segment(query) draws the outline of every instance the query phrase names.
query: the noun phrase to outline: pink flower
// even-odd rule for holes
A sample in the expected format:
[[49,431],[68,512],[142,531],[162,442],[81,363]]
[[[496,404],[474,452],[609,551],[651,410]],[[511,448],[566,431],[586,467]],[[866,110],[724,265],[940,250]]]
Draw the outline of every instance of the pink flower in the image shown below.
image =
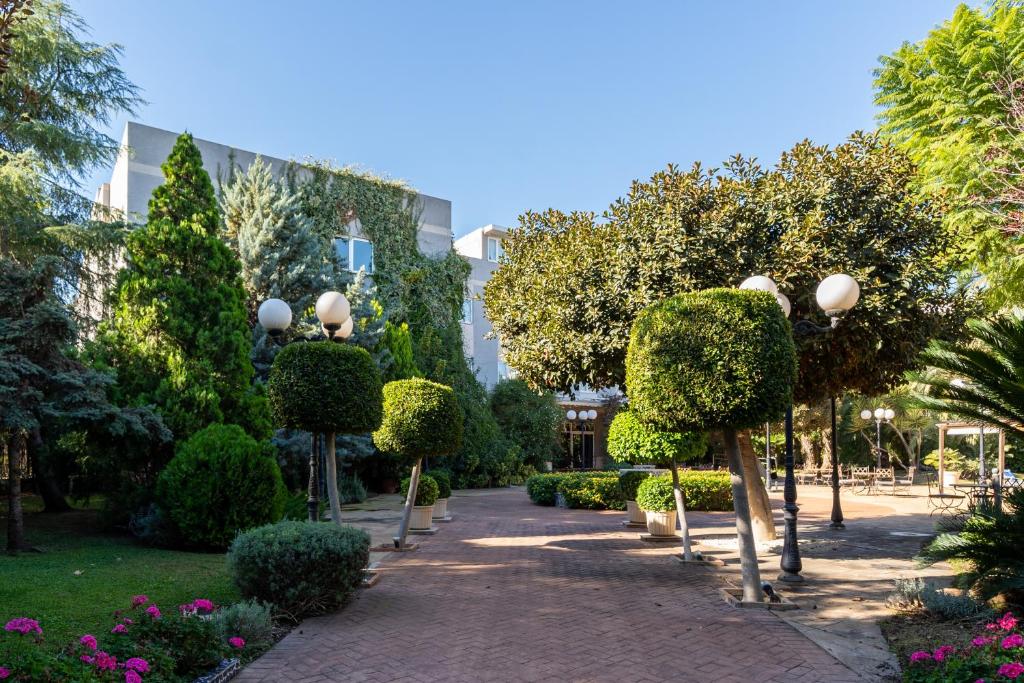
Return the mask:
[[936,649],[933,655],[935,661],[940,662],[944,661],[947,655],[953,653],[955,649],[952,645],[944,645]]
[[5,679],[9,677],[10,676],[10,672],[7,668],[1,667],[0,668],[0,679]]
[[192,604],[193,609],[198,612],[203,614],[207,614],[214,611],[215,607],[213,602],[207,599],[198,598],[194,600]]
[[971,642],[972,646],[977,647],[982,647],[986,646],[994,641],[994,636],[979,636],[974,638]]
[[17,632],[23,634],[27,634],[31,632],[42,634],[42,631],[37,621],[29,618],[21,617],[10,620],[5,626],[5,630],[11,632]]
[[998,624],[994,623],[989,623],[985,625],[985,629],[991,631],[997,630],[999,628]]
[[1014,633],[1004,638],[1001,643],[1002,649],[1011,649],[1024,646],[1024,636],[1018,633]]
[[85,634],[80,639],[80,643],[85,646],[91,650],[96,650],[98,645],[97,640],[93,635]]
[[87,664],[93,664],[95,660],[95,658],[89,655],[84,655],[84,654],[80,656],[80,661],[81,661]]
[[932,661],[932,656],[930,652],[924,651],[917,651],[912,653],[910,657],[910,663],[916,663],[924,661]]
[[245,647],[246,642],[243,638],[235,636],[229,639],[228,641],[231,646],[238,649],[241,649]]
[[114,626],[110,633],[117,634],[122,634],[127,632],[127,628],[124,624],[120,623]]
[[134,608],[146,604],[149,600],[146,595],[137,595],[132,597],[131,602],[131,606]]
[[128,669],[125,673],[125,683],[142,683],[142,677],[136,671]]
[[133,620],[129,618],[125,618],[124,620],[124,624],[128,625],[132,625],[134,622]]
[[161,619],[161,613],[158,607],[154,604],[153,604],[146,608],[147,615],[148,613],[152,619]]
[[103,651],[98,651],[95,656],[95,666],[101,670],[107,670],[114,671],[117,667],[117,662],[116,658]]
[[1008,612],[996,622],[999,627],[1000,628],[1007,631],[1013,630],[1017,625],[1018,621],[1011,612]]
[[986,683],[984,679],[978,679],[974,682],[977,683]]
[[148,663],[145,659],[134,657],[124,661],[124,667],[127,669],[133,670],[139,673],[148,673],[150,669]]
[[997,675],[1012,679],[1018,678],[1024,671],[1024,664],[1017,662],[1013,662],[1009,663],[1006,663],[1000,666],[997,672]]

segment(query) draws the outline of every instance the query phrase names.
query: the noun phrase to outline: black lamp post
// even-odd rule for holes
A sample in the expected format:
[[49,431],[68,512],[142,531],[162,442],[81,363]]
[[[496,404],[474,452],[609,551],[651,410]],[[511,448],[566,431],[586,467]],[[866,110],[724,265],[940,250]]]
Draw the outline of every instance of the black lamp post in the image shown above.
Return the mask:
[[[782,572],[777,579],[787,583],[801,583],[805,580],[800,574],[802,563],[799,552],[797,533],[797,516],[799,508],[796,504],[797,497],[794,466],[793,408],[791,404],[787,409],[785,419],[785,439],[786,443],[784,497],[784,542],[780,565]],[[808,320],[799,320],[792,324],[794,337],[815,337],[827,334],[838,325],[841,319],[856,303],[859,297],[859,286],[853,278],[844,274],[834,274],[824,279],[817,288],[816,301],[830,319],[830,326],[820,326]],[[839,496],[838,457],[836,443],[835,398],[831,397],[832,415],[832,475],[833,503],[831,529],[843,528]],[[773,293],[788,319],[791,311],[789,299],[778,291],[777,285],[770,278],[763,276],[753,276],[742,283],[739,288],[761,290]]]

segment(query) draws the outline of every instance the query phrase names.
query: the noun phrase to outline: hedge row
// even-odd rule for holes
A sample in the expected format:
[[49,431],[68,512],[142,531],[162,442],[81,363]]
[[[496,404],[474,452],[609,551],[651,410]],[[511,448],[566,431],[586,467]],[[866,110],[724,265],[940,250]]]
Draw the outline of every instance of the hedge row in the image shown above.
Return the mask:
[[[619,485],[619,475],[614,472],[569,472],[538,474],[526,480],[526,488],[531,501],[538,505],[554,506],[556,493],[561,493],[570,508],[600,509],[624,509],[625,498]],[[733,509],[732,495],[729,474],[723,471],[684,470],[679,472],[680,482],[688,510],[707,511],[729,511]]]

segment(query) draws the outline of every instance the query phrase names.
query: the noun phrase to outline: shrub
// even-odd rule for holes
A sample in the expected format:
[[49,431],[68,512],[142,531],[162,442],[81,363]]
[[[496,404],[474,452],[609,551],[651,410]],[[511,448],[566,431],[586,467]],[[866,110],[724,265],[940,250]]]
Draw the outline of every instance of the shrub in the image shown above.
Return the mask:
[[199,547],[226,548],[237,532],[280,519],[286,494],[272,446],[267,442],[257,442],[236,425],[213,424],[199,431],[179,446],[177,453],[159,476],[157,488],[158,501],[185,544]]
[[684,499],[686,510],[703,511],[728,511],[733,509],[733,503],[731,481],[729,473],[725,471],[684,470],[679,472],[679,483]]
[[940,645],[933,651],[923,650],[912,653],[904,670],[904,680],[913,683],[945,683],[949,681],[978,681],[1015,680],[1024,674],[1024,665],[1020,664],[1024,656],[1024,638],[1020,622],[1011,614],[1007,614],[984,627],[968,646],[958,647],[946,644]]
[[643,510],[657,512],[674,511],[676,507],[672,482],[668,477],[649,477],[639,484],[636,494],[637,505]]
[[271,611],[271,604],[254,600],[239,602],[230,606],[222,608],[214,614],[214,620],[219,634],[220,642],[226,642],[233,637],[240,637],[246,642],[247,646],[265,646],[273,643],[274,636],[273,632],[274,628]]
[[367,350],[354,345],[323,341],[287,345],[276,355],[268,380],[268,396],[273,413],[279,427],[315,432],[329,432],[352,434],[371,432],[380,425],[382,417],[382,390],[380,374]]
[[556,494],[560,480],[563,475],[556,473],[545,473],[531,476],[527,479],[525,484],[527,493],[533,503],[540,505],[550,506],[554,506],[556,501]]
[[439,489],[438,496],[439,499],[448,499],[451,495],[451,475],[449,471],[445,469],[431,469],[428,474],[437,484]]
[[[306,491],[290,492],[286,498],[282,519],[287,520],[303,521],[308,519],[308,494]],[[319,499],[319,510],[321,518],[326,510],[328,504],[323,499]]]
[[651,476],[649,472],[635,471],[622,472],[619,478],[618,484],[624,500],[629,501],[635,501],[638,487],[643,480]]
[[[435,503],[439,496],[439,486],[433,477],[428,474],[421,474],[419,478],[414,506],[431,506]],[[403,498],[407,497],[412,478],[406,477],[401,482],[400,490]]]
[[906,579],[896,579],[894,591],[886,601],[889,606],[899,609],[923,609],[943,619],[957,621],[992,616],[992,610],[982,602],[966,594],[947,593],[918,577]]
[[677,432],[751,428],[780,418],[791,403],[797,368],[795,348],[788,323],[774,297],[766,292],[728,289],[715,289],[677,295],[646,308],[633,325],[626,363],[626,384],[629,389],[630,409],[640,421],[662,431]]
[[618,484],[618,478],[615,473],[594,472],[590,473],[571,473],[563,474],[558,484],[558,492],[562,494],[569,508],[596,509],[625,509],[625,502]]
[[309,522],[286,521],[265,526],[240,534],[231,545],[228,554],[228,565],[235,584],[244,597],[272,603],[283,616],[296,621],[308,616],[333,611],[342,606],[361,583],[369,555],[370,537],[363,531],[356,528]]
[[518,446],[522,451],[524,463],[536,467],[542,467],[545,462],[551,460],[560,450],[560,440],[559,429],[564,419],[564,412],[551,392],[545,391],[538,393],[520,379],[503,379],[495,385],[490,394],[490,407],[505,439]]
[[361,479],[356,475],[350,476],[340,476],[338,481],[340,499],[343,504],[360,503],[365,501],[368,496],[367,491]]
[[707,448],[707,438],[703,432],[673,432],[659,431],[641,421],[634,412],[627,409],[617,412],[609,428],[607,446],[609,454],[616,462],[647,463],[665,466],[670,464],[674,459],[678,462],[684,462],[703,455]]
[[403,456],[410,462],[415,462],[425,456],[442,456],[456,453],[461,443],[463,428],[463,415],[454,392],[450,387],[423,379],[409,379],[390,382],[383,389],[383,419],[378,430],[373,435],[375,445],[382,451]]

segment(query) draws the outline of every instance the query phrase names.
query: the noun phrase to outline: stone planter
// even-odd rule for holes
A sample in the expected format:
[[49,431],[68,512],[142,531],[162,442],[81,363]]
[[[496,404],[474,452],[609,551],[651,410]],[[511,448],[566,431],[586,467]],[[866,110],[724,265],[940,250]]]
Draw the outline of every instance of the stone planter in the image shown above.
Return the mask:
[[225,659],[214,669],[206,674],[195,679],[192,683],[223,683],[229,680],[239,673],[241,669],[240,660],[235,657],[230,659]]
[[442,520],[447,519],[447,506],[448,498],[440,498],[435,501],[435,503],[433,507],[432,518],[438,520]]
[[645,511],[646,523],[649,533],[653,536],[659,537],[670,536],[674,536],[676,527],[676,511]]
[[628,523],[642,525],[646,524],[646,519],[645,512],[641,509],[639,507],[635,501],[626,501],[626,507],[628,518]]
[[431,521],[433,510],[433,506],[414,506],[412,512],[410,519],[410,529],[415,530],[427,530],[431,529]]

